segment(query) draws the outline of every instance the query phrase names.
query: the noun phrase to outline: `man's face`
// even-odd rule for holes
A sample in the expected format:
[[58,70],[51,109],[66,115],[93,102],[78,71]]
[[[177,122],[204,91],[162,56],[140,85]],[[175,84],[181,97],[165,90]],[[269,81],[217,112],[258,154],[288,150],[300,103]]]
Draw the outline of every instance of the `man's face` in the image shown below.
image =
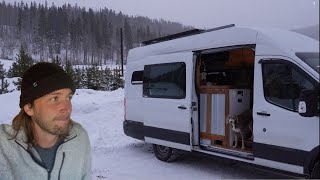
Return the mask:
[[[71,90],[67,88],[58,90],[39,98],[35,100],[31,108],[25,107],[29,105],[24,106],[26,112],[31,118],[33,122],[36,133],[44,133],[54,135],[63,135],[68,133],[70,121],[70,116],[72,111],[72,107],[71,100],[73,95]],[[29,108],[29,112],[28,109]]]

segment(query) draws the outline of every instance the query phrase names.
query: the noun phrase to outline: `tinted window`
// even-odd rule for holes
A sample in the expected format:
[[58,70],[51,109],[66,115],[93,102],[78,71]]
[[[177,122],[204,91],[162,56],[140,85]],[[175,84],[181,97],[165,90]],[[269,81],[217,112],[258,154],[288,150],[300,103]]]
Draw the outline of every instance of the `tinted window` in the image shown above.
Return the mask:
[[263,64],[263,72],[264,94],[266,100],[281,107],[291,110],[298,111],[299,97],[302,90],[307,89],[314,90],[315,86],[299,71],[298,71],[289,64],[285,63],[273,63],[271,64]]
[[186,90],[186,67],[185,63],[170,63],[153,65],[149,65],[145,66],[144,72],[143,87],[143,95],[146,97],[163,98],[167,98],[180,99],[185,98]]
[[132,75],[131,82],[133,84],[142,84],[143,82],[143,71],[134,71]]
[[319,73],[320,72],[319,59],[319,53],[296,53],[297,56],[305,62],[316,71]]

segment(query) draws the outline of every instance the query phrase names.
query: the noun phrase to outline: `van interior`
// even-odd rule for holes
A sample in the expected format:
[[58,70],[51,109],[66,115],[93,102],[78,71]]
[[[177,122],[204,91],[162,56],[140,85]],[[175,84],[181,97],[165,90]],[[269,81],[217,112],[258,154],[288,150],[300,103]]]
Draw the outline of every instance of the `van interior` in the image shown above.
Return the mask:
[[[253,132],[252,122],[253,90],[254,60],[255,56],[254,51],[254,47],[239,47],[231,49],[219,51],[215,50],[206,50],[199,53],[197,57],[196,82],[196,90],[198,98],[199,116],[199,142],[201,148],[208,150],[213,147],[250,153],[252,152]],[[242,147],[242,140],[241,136],[243,136],[244,142],[244,147]],[[245,112],[249,112],[249,116],[245,116]],[[238,129],[239,133],[234,131]],[[231,122],[230,118],[235,122]],[[237,140],[235,139],[237,134]]]

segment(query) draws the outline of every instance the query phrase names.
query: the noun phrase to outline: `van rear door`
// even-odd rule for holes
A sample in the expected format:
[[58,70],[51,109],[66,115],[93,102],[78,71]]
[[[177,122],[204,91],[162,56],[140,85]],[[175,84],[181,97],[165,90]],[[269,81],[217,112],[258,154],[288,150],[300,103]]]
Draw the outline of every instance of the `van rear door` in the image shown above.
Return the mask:
[[192,87],[194,84],[192,80],[193,72],[193,52],[185,52],[183,53],[177,53],[154,56],[144,59],[145,63],[143,83],[143,111],[145,141],[151,143],[184,150],[191,151],[191,143],[190,139],[191,135],[191,107]]

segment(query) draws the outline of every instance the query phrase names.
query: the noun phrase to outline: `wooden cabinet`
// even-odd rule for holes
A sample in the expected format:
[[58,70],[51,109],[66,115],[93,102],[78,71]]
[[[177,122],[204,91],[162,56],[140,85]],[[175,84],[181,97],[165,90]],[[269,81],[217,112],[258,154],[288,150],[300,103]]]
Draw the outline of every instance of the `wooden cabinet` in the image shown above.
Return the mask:
[[206,145],[212,145],[226,147],[230,147],[232,142],[232,135],[229,124],[225,120],[228,114],[231,113],[237,115],[245,110],[250,108],[250,89],[236,89],[231,86],[202,86],[199,88],[200,96],[200,143]]

